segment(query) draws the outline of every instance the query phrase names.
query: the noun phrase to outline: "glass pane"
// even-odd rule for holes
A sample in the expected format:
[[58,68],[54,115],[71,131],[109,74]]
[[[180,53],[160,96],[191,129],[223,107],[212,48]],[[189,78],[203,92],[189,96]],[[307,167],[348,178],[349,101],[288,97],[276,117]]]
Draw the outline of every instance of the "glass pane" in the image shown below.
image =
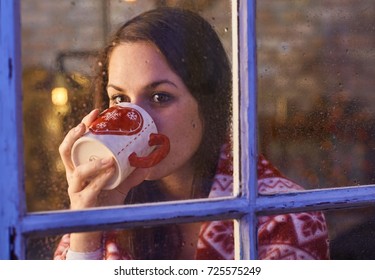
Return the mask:
[[[151,226],[146,224],[137,228],[129,230],[119,230],[115,233],[117,248],[123,248],[110,251],[114,253],[122,250],[124,257],[139,259],[232,259],[235,255],[235,247],[240,238],[236,234],[238,223],[231,220],[199,222],[197,223],[189,223]],[[335,227],[336,219],[344,216],[327,215],[319,211],[261,216],[258,219],[258,259],[329,259],[329,242],[338,231]],[[101,243],[101,235],[95,237],[90,232],[91,236],[81,237],[77,241],[77,236],[71,235],[70,241],[68,236],[33,238],[28,240],[28,259],[53,258],[56,251],[55,259],[64,258],[65,249],[70,245],[74,250],[78,244],[87,248],[99,248]],[[355,218],[364,217],[370,213],[354,211],[346,222],[338,223],[340,230],[355,225]],[[113,240],[114,235],[106,233],[107,241]]]
[[[68,131],[80,123],[84,116],[100,103],[102,111],[109,106],[108,102],[101,103],[102,98],[94,98],[95,89],[102,89],[95,83],[95,78],[101,77],[102,85],[106,85],[106,60],[100,61],[99,52],[105,47],[115,31],[124,22],[144,11],[163,6],[177,6],[191,10],[203,16],[213,27],[222,43],[220,60],[209,58],[213,52],[209,51],[207,56],[189,55],[199,59],[193,63],[183,57],[170,68],[176,68],[180,65],[190,64],[193,70],[201,62],[212,77],[205,74],[200,76],[204,81],[195,83],[200,78],[193,71],[177,70],[179,77],[184,71],[185,79],[190,79],[188,90],[198,95],[200,90],[207,92],[216,92],[211,88],[213,84],[223,92],[223,97],[232,99],[229,88],[231,75],[224,75],[225,79],[218,79],[217,69],[229,70],[232,52],[231,0],[210,1],[93,1],[87,0],[58,2],[45,0],[21,0],[22,24],[23,100],[24,115],[25,179],[28,211],[37,211],[64,209],[69,208],[70,202],[67,193],[68,186],[65,171],[65,166],[59,155],[58,148]],[[230,99],[213,106],[207,97],[201,97],[199,108],[207,123],[209,118],[215,125],[206,125],[208,137],[201,137],[205,140],[205,148],[197,135],[199,150],[194,160],[194,181],[189,171],[189,180],[181,180],[181,183],[193,181],[197,188],[182,189],[186,194],[177,196],[162,190],[164,197],[140,198],[130,198],[134,201],[154,201],[206,197],[210,190],[219,154],[219,149],[227,139],[227,129],[221,124],[226,123],[224,111],[230,115]],[[198,38],[194,28],[194,34],[186,33],[190,36],[184,44],[176,44],[179,51],[184,49],[187,42],[196,47],[208,46],[207,51],[210,47],[211,42],[196,44]],[[166,89],[158,86],[158,94],[148,98],[159,103],[169,97],[163,93]],[[198,114],[189,122],[192,129],[201,129],[202,120]],[[210,66],[210,62],[225,63],[224,67]],[[194,150],[185,147],[178,150],[184,152]],[[171,139],[171,151],[177,143]],[[112,100],[132,101],[121,97]],[[223,132],[218,135],[215,129],[219,127]],[[212,110],[203,107],[202,103],[209,105]],[[183,125],[179,124],[172,126],[176,129]],[[132,64],[133,71],[138,64]],[[227,55],[229,59],[229,63],[224,59]],[[104,88],[100,92],[107,95]],[[187,139],[193,134],[189,134],[183,139]],[[224,104],[222,111],[220,104]],[[127,78],[132,81],[139,80]]]
[[266,216],[260,216],[258,219],[258,254],[260,259],[287,260],[326,260],[330,258],[329,242],[330,234],[330,230],[328,220],[325,214],[320,211],[313,211],[309,212],[289,213]]
[[330,243],[331,257],[332,259],[347,260],[375,260],[375,244],[373,238],[375,230],[375,208],[373,207],[343,210],[330,211],[326,212],[326,215],[329,227],[330,235]]
[[304,259],[309,259],[319,256],[323,257],[328,250],[328,257],[333,260],[371,260],[375,259],[375,243],[373,239],[375,228],[375,207],[366,207],[349,209],[333,210],[321,212],[305,212],[264,216],[259,217],[259,256],[267,255],[273,259],[293,259],[297,258]]
[[375,47],[375,8],[373,0],[342,0],[312,1],[267,0],[257,2],[258,83],[259,133],[260,151],[270,160],[287,176],[308,189],[333,187],[375,183],[374,140],[374,110],[375,100],[372,96],[375,85],[374,77]]
[[[106,248],[104,252],[108,259],[119,257],[120,255],[125,258],[136,259],[149,259],[153,260],[162,259],[180,259],[184,260],[193,259],[233,259],[234,255],[234,246],[233,225],[233,221],[210,221],[212,222],[177,224],[156,226],[152,227],[148,226],[125,230],[117,229],[105,233],[104,243]],[[70,235],[58,235],[60,236],[38,237],[29,238],[27,244],[27,259],[57,259],[65,257],[64,251],[70,242]]]

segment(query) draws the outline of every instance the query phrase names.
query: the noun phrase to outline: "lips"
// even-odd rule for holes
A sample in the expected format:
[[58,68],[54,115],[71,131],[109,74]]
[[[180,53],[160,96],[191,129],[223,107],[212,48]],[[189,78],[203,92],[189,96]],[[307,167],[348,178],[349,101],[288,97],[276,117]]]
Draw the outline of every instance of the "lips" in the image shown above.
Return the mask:
[[123,135],[131,136],[138,133],[142,130],[144,121],[142,116],[139,111],[133,108],[124,107],[120,106],[114,106],[107,109],[100,114],[97,119],[93,122],[89,128],[90,131],[95,134]]

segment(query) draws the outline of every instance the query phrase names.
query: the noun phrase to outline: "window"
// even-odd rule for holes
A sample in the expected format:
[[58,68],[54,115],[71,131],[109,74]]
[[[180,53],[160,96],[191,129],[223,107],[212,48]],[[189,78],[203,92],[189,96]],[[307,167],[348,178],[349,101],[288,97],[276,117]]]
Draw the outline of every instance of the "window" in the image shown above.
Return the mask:
[[[239,109],[234,111],[235,141],[235,185],[242,188],[238,196],[215,199],[206,199],[108,208],[92,209],[84,211],[67,211],[61,210],[30,212],[26,210],[26,197],[24,187],[24,164],[22,160],[27,147],[23,147],[22,142],[21,65],[21,44],[20,11],[22,2],[18,1],[5,1],[0,3],[0,37],[1,57],[6,57],[0,63],[1,116],[0,121],[0,152],[5,155],[0,158],[1,173],[0,198],[0,242],[5,245],[0,248],[0,259],[26,258],[26,241],[41,236],[49,236],[73,231],[115,228],[119,227],[127,229],[141,224],[154,225],[161,223],[170,224],[184,222],[190,223],[216,219],[236,219],[236,257],[243,259],[257,259],[257,245],[256,222],[257,216],[299,211],[348,209],[373,205],[375,188],[367,183],[345,187],[314,189],[301,192],[266,196],[257,196],[256,156],[258,152],[258,117],[259,115],[260,142],[269,137],[265,128],[264,115],[257,114],[257,103],[262,104],[261,96],[257,101],[257,93],[265,88],[267,80],[266,74],[271,68],[261,68],[269,62],[257,54],[259,44],[272,44],[273,40],[261,41],[263,29],[254,23],[263,19],[256,17],[258,9],[271,9],[272,5],[286,9],[284,1],[263,1],[256,5],[256,1],[231,1],[233,9],[232,26],[234,37],[232,62],[235,75],[239,74],[239,84],[235,86],[234,107]],[[279,114],[282,121],[285,111],[285,100],[280,99],[275,106],[275,112]],[[280,44],[276,41],[277,47],[281,48],[281,53],[289,51],[289,45],[285,42]],[[329,2],[340,11],[341,1],[333,1]],[[363,10],[361,15],[373,15],[373,10]],[[373,46],[364,57],[373,58]],[[307,77],[302,83],[311,83],[311,77]],[[277,158],[269,146],[268,154]],[[70,53],[61,59],[76,55],[80,53]],[[275,131],[280,132],[284,127],[276,126]],[[357,56],[366,54],[358,50]],[[311,6],[317,5],[315,1],[311,1]],[[286,14],[293,19],[293,14]],[[262,16],[270,16],[266,12]],[[368,32],[375,32],[370,28]],[[365,4],[371,2],[361,1]]]

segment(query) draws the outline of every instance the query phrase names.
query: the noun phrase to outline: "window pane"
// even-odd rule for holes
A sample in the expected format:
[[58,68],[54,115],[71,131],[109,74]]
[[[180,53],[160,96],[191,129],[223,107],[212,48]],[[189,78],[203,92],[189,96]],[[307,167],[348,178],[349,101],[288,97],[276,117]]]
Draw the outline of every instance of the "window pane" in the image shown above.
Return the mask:
[[[163,225],[151,227],[147,226],[124,230],[118,229],[106,233],[106,239],[105,239],[107,258],[115,257],[117,252],[122,251],[122,257],[136,259],[149,259],[153,260],[160,259],[221,259],[226,258],[231,259],[234,255],[234,246],[233,225],[233,221],[212,221],[210,222]],[[29,238],[27,244],[27,259],[53,259],[55,252],[57,258],[62,256],[63,252],[67,245],[65,242],[69,240],[68,235],[58,235],[60,236],[40,237]]]
[[375,83],[374,79],[375,45],[375,9],[373,0],[349,0],[307,1],[270,0],[257,2],[258,85],[259,131],[260,151],[269,159],[286,175],[306,188],[322,188],[375,183],[374,139],[374,109],[375,101],[373,94]]
[[[93,80],[100,63],[97,63],[98,53],[106,44],[111,34],[126,20],[144,11],[161,6],[176,6],[186,8],[199,13],[213,26],[219,36],[230,61],[232,53],[231,1],[226,0],[214,1],[94,1],[87,0],[58,2],[45,0],[21,0],[22,24],[22,40],[24,133],[27,206],[29,211],[39,211],[59,209],[65,209],[69,207],[66,178],[64,167],[58,152],[58,147],[68,131],[79,123],[83,117],[94,108],[93,87]],[[211,137],[207,144],[208,148],[213,146],[214,137]],[[211,177],[213,173],[211,164],[209,173]],[[218,155],[214,153],[216,166]],[[193,195],[188,197],[199,197],[202,195]],[[208,161],[200,160],[201,165]],[[153,200],[158,201],[163,199],[155,198]]]
[[[375,229],[375,207],[366,207],[325,211],[323,212],[302,212],[264,216],[259,216],[259,256],[267,255],[272,259],[288,258],[292,259],[299,258],[303,258],[308,259],[312,256],[323,255],[329,250],[329,258],[333,260],[352,260],[375,259],[375,243],[373,240]],[[275,246],[279,241],[283,245],[279,247]]]
[[330,239],[331,259],[351,259],[358,260],[375,259],[375,244],[373,238],[375,230],[375,207],[366,207],[368,208],[351,209],[345,210],[327,211],[326,214],[330,232]]

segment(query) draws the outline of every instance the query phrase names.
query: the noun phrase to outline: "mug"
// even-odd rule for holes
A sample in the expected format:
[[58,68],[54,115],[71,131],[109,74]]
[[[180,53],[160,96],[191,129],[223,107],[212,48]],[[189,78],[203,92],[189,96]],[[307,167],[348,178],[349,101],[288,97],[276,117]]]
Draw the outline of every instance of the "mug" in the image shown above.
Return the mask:
[[170,149],[170,144],[167,136],[158,133],[157,128],[151,116],[142,108],[134,104],[123,102],[104,110],[93,123],[89,127],[87,132],[73,144],[71,155],[74,166],[110,156],[114,157],[115,163],[115,171],[113,176],[107,184],[104,189],[108,190],[113,189],[119,185],[135,168],[148,168],[157,164],[166,157]]

